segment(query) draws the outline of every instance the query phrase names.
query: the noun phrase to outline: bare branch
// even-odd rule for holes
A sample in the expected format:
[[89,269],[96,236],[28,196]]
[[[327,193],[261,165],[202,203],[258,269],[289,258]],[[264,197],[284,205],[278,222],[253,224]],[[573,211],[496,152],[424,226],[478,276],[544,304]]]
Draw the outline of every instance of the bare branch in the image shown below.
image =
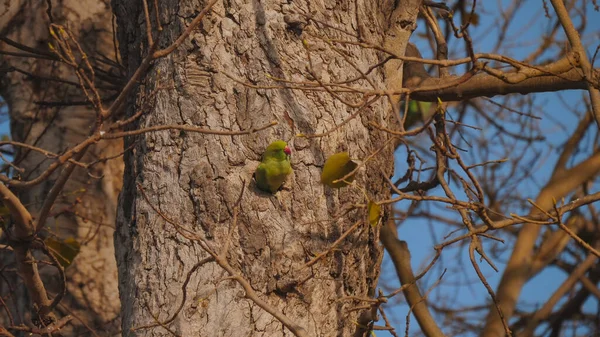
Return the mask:
[[431,315],[427,306],[426,301],[423,301],[419,290],[411,267],[410,254],[406,242],[399,240],[395,232],[395,223],[391,221],[383,225],[381,229],[380,238],[384,246],[388,252],[394,264],[398,278],[402,285],[410,285],[404,289],[404,294],[416,318],[419,325],[425,336],[430,337],[443,337],[444,335]]

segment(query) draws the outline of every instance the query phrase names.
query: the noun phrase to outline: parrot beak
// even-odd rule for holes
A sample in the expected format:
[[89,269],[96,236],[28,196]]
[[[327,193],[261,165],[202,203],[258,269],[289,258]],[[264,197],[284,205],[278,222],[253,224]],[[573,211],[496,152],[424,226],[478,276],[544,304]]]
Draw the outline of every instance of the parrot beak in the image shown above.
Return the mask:
[[286,153],[289,157],[291,154],[291,150],[287,145],[284,149],[284,153]]

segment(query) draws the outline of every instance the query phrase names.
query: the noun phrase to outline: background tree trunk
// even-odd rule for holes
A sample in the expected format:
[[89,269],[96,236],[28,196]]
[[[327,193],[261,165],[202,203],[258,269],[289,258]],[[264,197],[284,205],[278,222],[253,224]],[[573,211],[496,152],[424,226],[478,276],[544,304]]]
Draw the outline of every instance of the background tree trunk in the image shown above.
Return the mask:
[[[318,3],[232,0],[216,4],[199,27],[173,54],[155,62],[128,114],[144,109],[138,127],[168,124],[189,124],[216,130],[247,130],[275,120],[279,125],[261,132],[242,136],[217,136],[174,131],[153,132],[126,141],[125,147],[133,144],[135,150],[125,155],[124,188],[119,200],[116,241],[124,332],[134,330],[145,336],[172,334],[156,322],[174,322],[164,325],[176,334],[187,336],[288,336],[281,323],[244,296],[242,288],[216,263],[198,263],[209,255],[197,243],[181,236],[165,217],[202,238],[218,253],[230,239],[227,260],[249,282],[262,299],[306,329],[310,336],[353,336],[367,333],[354,322],[369,323],[361,310],[351,310],[368,303],[341,299],[349,295],[364,298],[374,295],[382,256],[377,227],[368,225],[363,208],[356,209],[341,217],[334,217],[355,203],[365,203],[364,195],[357,187],[333,190],[320,185],[320,171],[326,157],[343,149],[359,160],[384,147],[367,162],[357,180],[371,200],[389,200],[389,187],[382,175],[392,176],[394,145],[388,134],[369,127],[371,121],[383,126],[395,123],[384,100],[372,105],[349,123],[325,137],[308,139],[294,136],[298,133],[315,134],[334,128],[356,111],[324,92],[286,89],[252,89],[229,78],[260,85],[268,82],[268,75],[294,81],[306,81],[315,76],[327,82],[342,81],[358,74],[346,60],[350,59],[363,71],[382,60],[382,56],[371,50],[351,46],[343,56],[314,36],[349,39],[342,30],[382,46],[393,1],[370,2],[325,1]],[[278,138],[291,144],[293,173],[285,189],[272,196],[257,190],[251,177],[267,145]],[[115,0],[112,5],[118,20],[121,53],[131,75],[148,49],[141,3]],[[160,1],[158,12],[162,26],[160,48],[169,45],[182,33],[202,8],[197,1]],[[301,268],[314,254],[324,251],[358,220],[364,223],[323,260],[311,268]],[[405,46],[416,18],[418,2],[398,6],[410,20],[404,22],[399,49]],[[244,186],[237,223],[233,223],[234,207]],[[383,74],[377,73],[374,84],[383,89]],[[156,14],[150,5],[151,25],[156,28]],[[311,52],[312,70],[309,64],[303,38]],[[342,95],[353,102],[360,101],[360,95]],[[315,20],[309,22],[303,13],[310,13]],[[292,281],[302,282],[294,287],[286,287]]]
[[[120,307],[117,289],[117,276],[113,240],[117,196],[122,185],[123,162],[119,159],[101,162],[88,170],[77,168],[58,199],[47,222],[45,236],[51,235],[59,239],[75,238],[82,246],[73,264],[66,269],[68,295],[57,309],[65,314],[73,313],[78,317],[71,322],[81,331],[63,332],[74,335],[86,335],[90,330],[82,326],[82,322],[97,333],[104,331],[116,331]],[[37,146],[54,153],[61,153],[88,137],[96,115],[93,109],[83,106],[67,106],[41,105],[33,102],[55,102],[82,101],[81,88],[43,78],[59,78],[77,82],[73,69],[58,61],[41,58],[30,58],[1,55],[2,68],[7,70],[0,86],[2,96],[8,104],[11,121],[11,132],[13,140]],[[12,1],[6,3],[6,10],[0,19],[1,35],[26,46],[48,52],[48,44],[52,41],[49,32],[51,22],[65,25],[90,57],[92,63],[103,57],[114,59],[115,48],[113,44],[110,6],[107,1],[54,1],[50,19],[46,1]],[[19,176],[24,180],[34,179],[55,160],[37,152],[16,148],[14,163],[25,170]],[[36,186],[17,190],[20,199],[33,215],[37,214],[60,169]],[[11,288],[19,290],[11,296],[20,303],[10,306],[16,319],[30,312],[30,301],[17,275],[6,273],[11,279],[11,286],[0,281],[0,290],[3,297],[11,293]],[[122,153],[122,140],[99,143],[90,148],[82,161],[87,162]],[[52,297],[60,288],[55,268],[48,266],[41,268],[42,278]],[[24,52],[1,40],[0,47],[3,51]],[[10,271],[12,253],[1,263]]]

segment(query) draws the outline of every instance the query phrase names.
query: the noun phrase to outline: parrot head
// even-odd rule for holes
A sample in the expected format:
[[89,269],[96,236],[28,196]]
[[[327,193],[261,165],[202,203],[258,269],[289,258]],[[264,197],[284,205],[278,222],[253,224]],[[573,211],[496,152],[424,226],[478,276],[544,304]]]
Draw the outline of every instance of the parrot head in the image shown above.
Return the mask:
[[285,159],[291,155],[291,150],[288,146],[286,142],[281,140],[278,140],[271,143],[266,149],[263,155],[263,158],[275,158],[280,160]]

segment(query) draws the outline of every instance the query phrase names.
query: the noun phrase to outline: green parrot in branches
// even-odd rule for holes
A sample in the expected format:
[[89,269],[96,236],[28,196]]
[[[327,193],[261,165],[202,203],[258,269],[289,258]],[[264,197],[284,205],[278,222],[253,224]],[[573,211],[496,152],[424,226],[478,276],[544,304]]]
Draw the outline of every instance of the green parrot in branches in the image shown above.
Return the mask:
[[[408,104],[408,110],[406,111],[407,115],[404,124],[404,128],[408,130],[413,126],[420,122],[423,123],[429,119],[436,111],[437,107],[437,103],[427,102],[422,101],[410,100]],[[404,115],[405,109],[405,104],[403,101],[400,106],[400,113]]]
[[289,174],[293,172],[290,162],[291,151],[286,142],[281,140],[278,140],[273,142],[268,146],[263,154],[261,163],[257,168],[254,174],[256,184],[259,189],[273,194],[277,192],[283,184]]
[[[405,129],[409,129],[418,123],[422,123],[426,121],[436,112],[438,104],[437,102],[429,102],[410,100],[409,99],[404,126]],[[403,88],[417,88],[422,82],[431,78],[431,77],[424,67],[423,63],[415,62],[405,62],[403,66]],[[422,56],[416,45],[408,42],[405,55],[411,57],[422,58]],[[404,116],[406,105],[405,100],[400,103],[400,116]]]

